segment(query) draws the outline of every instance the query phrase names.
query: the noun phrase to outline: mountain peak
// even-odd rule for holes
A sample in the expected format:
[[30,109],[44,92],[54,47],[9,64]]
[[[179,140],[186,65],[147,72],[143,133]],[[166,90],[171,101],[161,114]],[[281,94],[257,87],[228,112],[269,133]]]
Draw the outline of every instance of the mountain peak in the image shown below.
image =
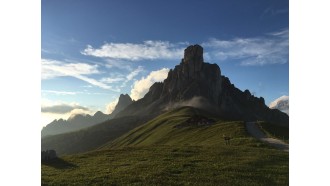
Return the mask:
[[201,45],[195,44],[197,45],[191,45],[187,47],[184,51],[184,56],[183,63],[189,64],[187,63],[202,64],[204,62],[203,55],[203,47],[199,46]]
[[106,114],[102,113],[104,112],[98,111],[92,116],[97,117],[102,117]]
[[133,101],[129,95],[127,94],[120,94],[118,102],[116,106],[115,107],[115,108],[111,114],[114,116],[119,112],[121,111],[133,102]]
[[132,100],[130,96],[127,94],[120,94],[118,103],[125,100]]

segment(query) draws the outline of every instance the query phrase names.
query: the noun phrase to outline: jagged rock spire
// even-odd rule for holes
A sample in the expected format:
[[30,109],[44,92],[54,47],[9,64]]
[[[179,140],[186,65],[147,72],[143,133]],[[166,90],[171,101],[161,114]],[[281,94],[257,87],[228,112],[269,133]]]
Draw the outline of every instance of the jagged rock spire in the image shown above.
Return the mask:
[[184,50],[184,57],[183,62],[185,63],[189,63],[200,64],[204,62],[203,57],[203,48],[199,45],[195,44],[197,45],[192,45],[188,47]]

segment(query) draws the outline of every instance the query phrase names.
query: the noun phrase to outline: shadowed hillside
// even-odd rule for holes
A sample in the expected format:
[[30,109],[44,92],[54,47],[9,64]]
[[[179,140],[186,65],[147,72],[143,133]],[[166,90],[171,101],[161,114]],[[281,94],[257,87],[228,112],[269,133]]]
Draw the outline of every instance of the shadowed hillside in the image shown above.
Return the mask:
[[76,153],[89,151],[95,149],[100,146],[110,141],[115,139],[138,126],[146,122],[146,121],[151,118],[145,117],[130,116],[132,117],[126,117],[109,120],[97,125],[84,129],[74,132],[44,137],[41,141],[42,150],[55,149],[59,155],[68,154],[72,154]]

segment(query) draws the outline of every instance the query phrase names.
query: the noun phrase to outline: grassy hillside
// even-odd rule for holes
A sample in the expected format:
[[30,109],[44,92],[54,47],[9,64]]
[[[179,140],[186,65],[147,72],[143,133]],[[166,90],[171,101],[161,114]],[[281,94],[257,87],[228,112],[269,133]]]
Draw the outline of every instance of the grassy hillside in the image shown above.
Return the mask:
[[[42,164],[42,183],[46,185],[59,185],[64,184],[91,185],[288,185],[289,175],[288,163],[289,159],[288,153],[273,148],[260,142],[249,136],[245,130],[243,122],[239,121],[224,121],[218,120],[210,126],[190,126],[180,128],[176,127],[184,122],[193,115],[203,115],[209,118],[215,118],[200,110],[188,107],[184,107],[164,114],[133,130],[112,142],[108,143],[98,150],[82,154],[62,156],[60,159]],[[232,137],[231,145],[225,145],[222,134]]]
[[[161,145],[198,145],[207,146],[218,145],[219,143],[223,143],[223,135],[229,136],[233,137],[232,144],[238,144],[247,137],[243,123],[244,122],[226,121],[222,121],[202,110],[190,107],[183,107],[166,113],[159,116],[145,124],[131,131],[123,136],[104,146],[104,148],[115,148],[129,146],[138,146]],[[199,115],[216,120],[214,124],[202,127],[194,126],[178,128],[176,126],[184,122],[193,115]]]
[[146,117],[135,117],[125,117],[113,119],[91,127],[87,128],[74,132],[56,135],[46,137],[41,139],[42,146],[42,150],[51,149],[55,149],[58,155],[62,155],[67,154],[71,154],[90,151],[95,149],[101,146],[110,141],[115,139],[138,126],[146,122],[149,119]]

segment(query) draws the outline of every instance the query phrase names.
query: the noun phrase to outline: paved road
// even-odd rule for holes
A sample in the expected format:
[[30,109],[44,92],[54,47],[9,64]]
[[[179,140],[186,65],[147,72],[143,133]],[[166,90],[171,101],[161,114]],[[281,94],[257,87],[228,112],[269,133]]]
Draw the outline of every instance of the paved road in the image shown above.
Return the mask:
[[246,122],[245,124],[248,132],[253,136],[258,139],[271,145],[278,148],[288,152],[289,150],[289,145],[286,143],[278,139],[272,138],[267,137],[259,128],[255,122]]

